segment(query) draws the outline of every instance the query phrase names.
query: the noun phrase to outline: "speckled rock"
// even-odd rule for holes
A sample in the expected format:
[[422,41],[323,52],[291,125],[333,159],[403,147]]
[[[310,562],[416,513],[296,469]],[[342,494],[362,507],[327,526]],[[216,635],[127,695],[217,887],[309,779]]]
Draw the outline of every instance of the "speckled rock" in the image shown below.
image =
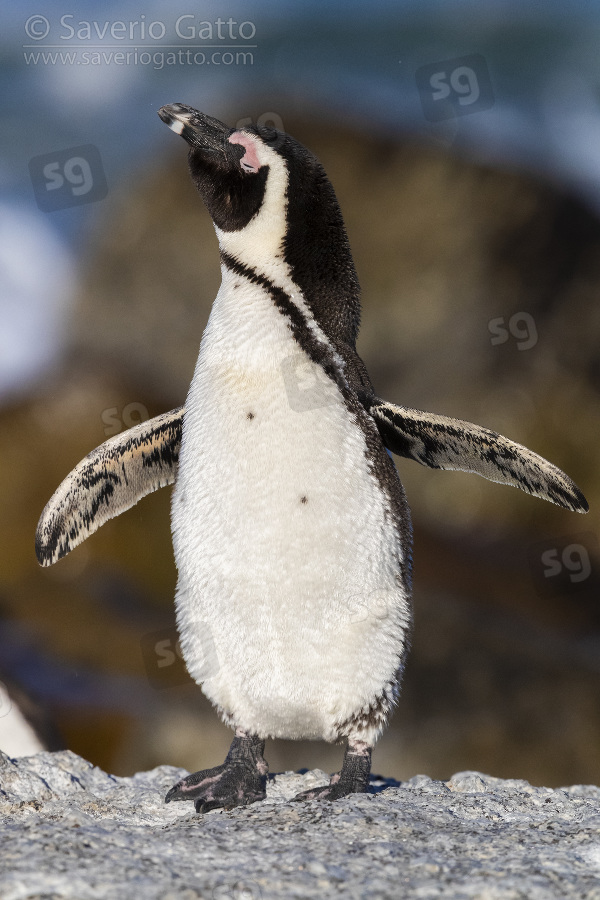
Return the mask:
[[589,785],[555,789],[533,787],[525,781],[497,779],[474,772],[460,772],[444,783],[419,774],[405,783],[373,777],[370,793],[331,803],[314,801],[302,804],[288,802],[297,792],[327,780],[324,772],[287,773],[270,777],[266,801],[249,807],[196,816],[190,803],[163,804],[164,794],[185,771],[167,765],[126,778],[109,775],[72,753],[66,751],[13,759],[0,754],[0,810],[4,816],[0,834],[0,897],[4,900],[32,900],[36,898],[183,900],[266,900],[280,898],[452,898],[463,900],[539,900],[577,898],[600,900],[600,788]]

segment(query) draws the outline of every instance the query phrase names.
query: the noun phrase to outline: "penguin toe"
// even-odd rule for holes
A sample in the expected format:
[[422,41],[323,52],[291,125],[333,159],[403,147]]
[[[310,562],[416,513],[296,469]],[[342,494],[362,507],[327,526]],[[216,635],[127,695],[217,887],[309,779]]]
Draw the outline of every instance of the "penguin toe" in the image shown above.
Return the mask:
[[193,800],[210,792],[211,787],[220,777],[223,766],[219,766],[212,769],[203,770],[192,774],[181,780],[169,790],[165,797],[165,804],[172,801]]
[[207,799],[197,798],[194,803],[196,814],[203,814],[218,808],[227,808],[217,799]]
[[230,808],[247,805],[265,799],[266,795],[265,784],[266,779],[242,766],[224,763],[223,765],[194,773],[183,779],[170,789],[165,798],[165,802],[184,800],[194,801],[196,813],[205,813],[218,808]]
[[317,799],[333,799],[331,795],[330,785],[326,785],[321,787],[304,791],[291,798],[293,802],[302,802]]
[[359,793],[366,792],[366,788],[357,790],[354,786],[336,782],[317,788],[304,791],[292,798],[293,801],[305,802],[311,800],[325,800],[334,801],[340,799],[353,793]]
[[346,754],[342,770],[331,777],[329,784],[302,792],[294,797],[293,801],[324,800],[334,801],[354,793],[367,793],[369,786],[370,756],[355,757]]

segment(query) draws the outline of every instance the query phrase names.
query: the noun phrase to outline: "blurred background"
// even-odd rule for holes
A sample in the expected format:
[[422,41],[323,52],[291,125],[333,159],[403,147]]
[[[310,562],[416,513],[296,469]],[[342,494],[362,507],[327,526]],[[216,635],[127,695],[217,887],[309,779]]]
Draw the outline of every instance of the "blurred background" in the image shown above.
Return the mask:
[[[600,783],[600,479],[597,450],[600,410],[600,10],[587,3],[458,2],[292,3],[237,2],[76,4],[42,1],[25,13],[4,7],[1,56],[0,364],[0,748],[11,754],[67,747],[117,775],[165,763],[196,769],[221,763],[232,736],[186,674],[177,650],[173,602],[176,574],[170,541],[168,488],[148,497],[49,570],[38,567],[32,546],[38,516],[57,485],[83,456],[109,436],[184,402],[202,334],[219,283],[218,246],[211,223],[188,177],[185,146],[157,119],[158,107],[179,100],[234,125],[250,120],[282,127],[319,155],[339,197],[363,290],[363,323],[358,347],[379,395],[395,402],[477,422],[525,444],[563,468],[582,488],[591,506],[585,518],[471,475],[430,471],[404,459],[396,461],[415,518],[415,628],[398,710],[374,753],[373,771],[403,779],[420,772],[442,779],[463,768],[545,784]],[[304,767],[339,769],[342,747],[277,741],[266,747],[271,771]]]

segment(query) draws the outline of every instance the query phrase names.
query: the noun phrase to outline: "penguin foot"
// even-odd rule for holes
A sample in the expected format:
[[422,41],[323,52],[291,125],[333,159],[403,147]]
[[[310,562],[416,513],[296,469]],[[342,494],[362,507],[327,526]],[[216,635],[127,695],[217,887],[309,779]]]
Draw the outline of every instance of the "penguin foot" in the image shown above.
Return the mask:
[[353,793],[362,793],[368,790],[371,765],[371,747],[360,741],[349,744],[346,750],[341,771],[332,776],[329,784],[321,787],[305,791],[295,796],[293,801],[304,801],[316,799],[336,800]]
[[226,758],[224,763],[216,767],[191,774],[183,779],[170,789],[165,798],[166,803],[176,800],[193,800],[197,813],[204,813],[217,808],[232,808],[236,806],[248,805],[266,798],[266,778],[269,766],[263,757],[265,742],[254,735],[250,736],[238,730]]

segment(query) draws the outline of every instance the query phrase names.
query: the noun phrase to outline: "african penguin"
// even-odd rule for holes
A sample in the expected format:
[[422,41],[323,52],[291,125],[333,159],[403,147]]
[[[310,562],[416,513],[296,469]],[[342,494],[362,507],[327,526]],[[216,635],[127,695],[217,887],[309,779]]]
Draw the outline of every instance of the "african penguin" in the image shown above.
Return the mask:
[[250,126],[236,130],[181,103],[161,108],[158,116],[189,144],[189,172],[213,221],[220,246],[222,281],[204,334],[186,405],[109,439],[73,469],[48,503],[37,526],[36,551],[41,565],[53,564],[107,521],[155,489],[173,483],[172,534],[178,573],[176,605],[182,650],[189,671],[236,734],[224,764],[186,777],[170,790],[165,800],[193,800],[197,811],[248,804],[264,798],[268,767],[263,755],[266,737],[347,742],[342,768],[327,786],[302,793],[295,799],[336,798],[368,789],[371,751],[395,703],[411,630],[411,528],[409,508],[390,451],[433,468],[465,470],[514,486],[574,511],[587,512],[586,498],[564,473],[536,454],[498,434],[470,423],[395,405],[377,398],[355,347],[360,315],[359,286],[340,210],[332,187],[319,161],[292,137],[268,128]]

